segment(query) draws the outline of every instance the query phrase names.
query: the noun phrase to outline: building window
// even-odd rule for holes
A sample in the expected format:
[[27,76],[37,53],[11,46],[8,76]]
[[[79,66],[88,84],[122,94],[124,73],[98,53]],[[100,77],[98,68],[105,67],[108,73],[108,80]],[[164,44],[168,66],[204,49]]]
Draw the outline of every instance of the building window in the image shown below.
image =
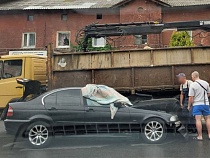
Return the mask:
[[70,48],[70,31],[58,31],[57,34],[57,43],[56,41],[57,45],[56,44],[57,48]]
[[92,38],[92,46],[95,47],[105,47],[106,45],[106,39],[103,37],[99,38]]
[[36,33],[23,33],[23,37],[22,42],[23,40],[22,45],[22,47],[27,48],[35,48],[36,42]]
[[146,44],[147,42],[147,35],[135,35],[135,45],[137,45]]
[[193,40],[192,37],[193,37],[192,32],[193,31],[187,31],[187,32],[189,36],[191,41]]
[[96,17],[96,19],[102,19],[103,18],[102,14],[97,14]]
[[68,17],[67,14],[62,14],[61,17],[62,22],[63,21],[67,21]]
[[33,21],[34,20],[34,16],[32,15],[28,15],[27,17],[27,21]]

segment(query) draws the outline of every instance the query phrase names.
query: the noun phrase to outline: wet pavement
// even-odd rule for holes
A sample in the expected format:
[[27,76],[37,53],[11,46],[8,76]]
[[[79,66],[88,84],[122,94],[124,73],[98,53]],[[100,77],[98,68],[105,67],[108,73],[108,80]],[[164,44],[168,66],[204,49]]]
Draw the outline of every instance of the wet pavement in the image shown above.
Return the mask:
[[99,137],[73,137],[59,137],[55,138],[53,142],[45,149],[33,149],[29,148],[25,142],[19,142],[13,143],[14,137],[5,133],[3,123],[4,122],[0,121],[0,158],[64,158],[210,158],[210,142],[207,138],[207,134],[204,132],[205,141],[196,141],[191,139],[186,142],[180,135],[174,136],[171,133],[163,144],[154,145],[150,144],[145,144],[141,139],[137,139],[134,137],[115,137],[111,138]]

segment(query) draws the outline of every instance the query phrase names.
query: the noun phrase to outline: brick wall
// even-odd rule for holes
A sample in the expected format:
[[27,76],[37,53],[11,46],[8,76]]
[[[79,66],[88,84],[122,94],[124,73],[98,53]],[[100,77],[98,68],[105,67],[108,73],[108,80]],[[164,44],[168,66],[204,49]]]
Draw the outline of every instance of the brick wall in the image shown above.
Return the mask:
[[[130,22],[140,22],[157,21],[161,21],[162,19],[161,10],[161,6],[160,6],[153,2],[149,1],[141,0],[142,1],[137,0],[135,1],[133,1],[127,4],[123,7],[121,7],[120,12],[120,21],[121,23]],[[160,45],[160,36],[158,35],[148,35],[148,44],[152,47],[159,47]],[[129,48],[142,47],[141,45],[134,45],[134,40],[135,42],[134,36],[128,36],[130,37],[126,37],[125,42],[124,40],[122,44],[125,48]]]
[[[140,0],[135,0],[125,5],[120,8],[102,10],[104,9],[84,9],[73,11],[64,11],[60,10],[56,11],[32,11],[9,11],[0,15],[0,38],[1,36],[0,44],[0,48],[21,48],[22,44],[22,33],[27,32],[36,32],[36,48],[44,47],[51,42],[56,46],[56,41],[57,31],[71,31],[71,43],[75,45],[75,39],[77,31],[89,24],[94,23],[111,23],[138,22],[155,21],[161,19],[161,7],[154,3],[149,1]],[[112,44],[119,48],[124,49],[130,49],[138,47],[142,47],[142,45],[134,45],[135,41],[133,36],[128,36],[114,41]],[[159,35],[148,35],[148,42],[151,46],[155,47],[159,47]],[[61,19],[61,13],[68,13],[68,21],[62,21]],[[96,13],[102,13],[103,17],[100,21],[96,19]],[[34,15],[34,21],[27,21],[27,15]]]
[[[163,22],[169,22],[180,21],[184,21],[203,20],[210,20],[210,12],[209,8],[203,7],[190,7],[186,8],[173,8],[175,9],[169,8],[165,10],[163,8]],[[193,38],[194,44],[199,46],[200,45],[210,45],[210,36],[209,38],[210,33],[206,32],[204,32],[200,34],[201,30],[196,30],[195,32],[194,30],[192,34]],[[163,33],[162,34],[162,38],[163,46],[168,46],[169,44],[170,39],[173,32],[174,31],[168,31]]]
[[[38,10],[18,11],[14,11],[2,12],[1,10],[0,17],[0,48],[22,48],[22,34],[25,32],[36,32],[36,48],[41,48],[45,47],[49,43],[54,43],[54,46],[56,46],[56,41],[57,31],[70,31],[71,33],[70,41],[74,45],[76,44],[75,41],[76,34],[80,29],[89,24],[96,23],[118,23],[135,22],[158,21],[168,22],[175,21],[205,20],[210,20],[210,10],[204,7],[182,8],[169,8],[163,7],[149,0],[134,0],[130,2],[119,8],[111,9],[84,9],[71,11],[65,10]],[[152,47],[161,47],[168,46],[172,32],[173,31],[168,31],[158,35],[148,35],[148,44]],[[128,36],[124,38],[118,38],[113,44],[117,47],[121,49],[126,49],[141,48],[145,45],[135,45],[135,40],[134,36]],[[210,40],[209,33],[203,33],[198,35],[194,39],[194,43],[197,45],[210,45]],[[64,13],[68,15],[68,20],[63,22],[60,15]],[[34,15],[34,21],[27,21],[27,15]],[[102,13],[103,17],[101,20],[96,19],[96,13]],[[193,36],[200,32],[198,31],[194,31]],[[207,38],[200,38],[205,37]]]
[[[52,42],[56,47],[56,41],[57,31],[71,31],[71,38],[70,40],[72,44],[76,44],[75,41],[76,33],[85,26],[89,24],[96,23],[119,23],[119,13],[118,9],[116,10],[106,10],[106,12],[102,10],[94,10],[90,11],[83,9],[85,10],[79,10],[76,12],[68,11],[64,12],[68,15],[68,21],[62,21],[61,18],[62,11],[38,11],[16,12],[11,12],[0,14],[0,39],[1,37],[0,44],[0,48],[21,48],[22,44],[22,33],[27,32],[36,32],[36,48],[43,47]],[[99,20],[96,19],[96,13],[103,13],[103,19]],[[27,15],[34,15],[34,21],[27,21]]]

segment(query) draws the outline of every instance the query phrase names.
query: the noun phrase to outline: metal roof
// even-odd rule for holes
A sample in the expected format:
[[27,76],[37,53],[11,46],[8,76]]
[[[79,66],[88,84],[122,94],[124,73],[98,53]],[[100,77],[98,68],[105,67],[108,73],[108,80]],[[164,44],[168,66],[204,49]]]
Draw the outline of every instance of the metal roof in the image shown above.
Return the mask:
[[110,8],[120,3],[126,1],[124,0],[10,0],[10,1],[2,3],[0,3],[0,10],[23,10],[42,9],[79,9],[98,8]]
[[170,5],[172,7],[177,7],[192,6],[199,6],[206,5],[210,5],[210,0],[160,0],[163,2]]
[[[31,10],[36,9],[34,10],[41,9],[46,9],[44,10],[51,9],[79,9],[98,8],[111,8],[115,6],[118,6],[127,2],[131,1],[133,0],[9,0],[0,2],[0,10]],[[163,5],[171,7],[192,6],[210,5],[210,0],[151,0],[153,1],[160,4],[161,5]]]

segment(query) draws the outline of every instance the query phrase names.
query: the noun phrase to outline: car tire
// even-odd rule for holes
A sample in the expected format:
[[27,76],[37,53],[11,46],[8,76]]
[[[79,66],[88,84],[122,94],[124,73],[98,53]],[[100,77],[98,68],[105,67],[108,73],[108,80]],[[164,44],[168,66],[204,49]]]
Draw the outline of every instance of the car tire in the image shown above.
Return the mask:
[[30,146],[31,147],[37,149],[44,148],[48,146],[52,140],[53,136],[52,127],[47,123],[42,121],[38,121],[29,125],[26,131],[27,141]]
[[141,133],[143,140],[147,143],[153,144],[157,144],[161,143],[166,139],[167,133],[167,128],[164,121],[158,118],[153,118],[146,120],[143,124],[142,129],[142,133]]

